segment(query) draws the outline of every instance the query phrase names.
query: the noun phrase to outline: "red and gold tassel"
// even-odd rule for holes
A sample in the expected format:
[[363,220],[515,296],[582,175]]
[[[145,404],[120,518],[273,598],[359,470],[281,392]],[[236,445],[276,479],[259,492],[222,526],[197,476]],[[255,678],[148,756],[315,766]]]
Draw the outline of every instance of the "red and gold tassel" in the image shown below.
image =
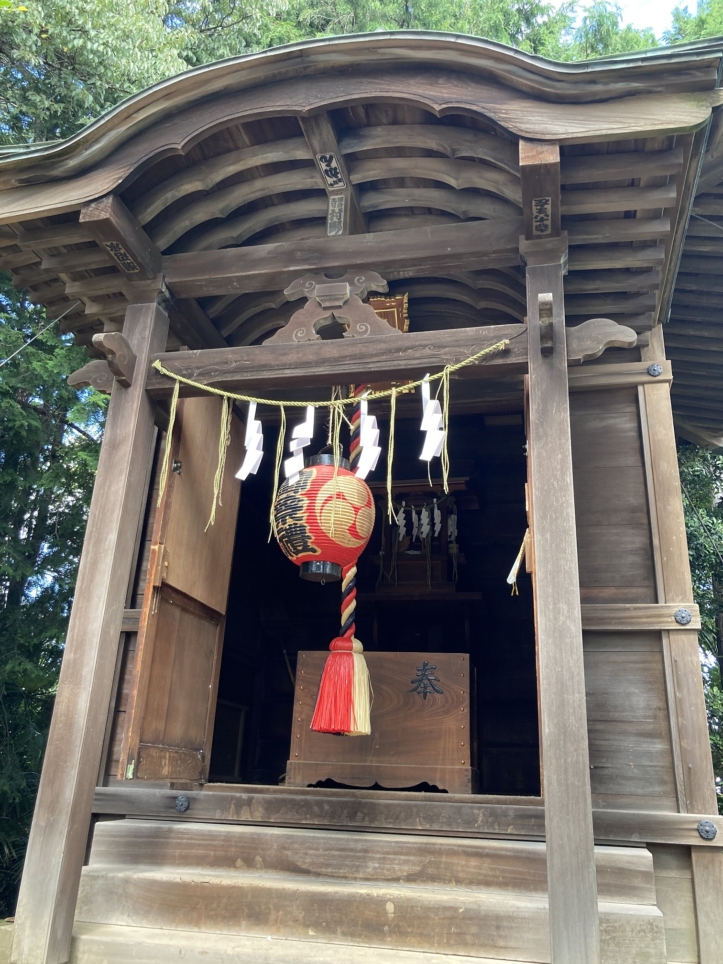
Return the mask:
[[370,734],[371,688],[368,669],[363,654],[363,645],[355,638],[356,580],[357,567],[353,563],[342,570],[341,634],[329,645],[330,653],[323,670],[315,709],[310,728],[317,732],[358,736]]

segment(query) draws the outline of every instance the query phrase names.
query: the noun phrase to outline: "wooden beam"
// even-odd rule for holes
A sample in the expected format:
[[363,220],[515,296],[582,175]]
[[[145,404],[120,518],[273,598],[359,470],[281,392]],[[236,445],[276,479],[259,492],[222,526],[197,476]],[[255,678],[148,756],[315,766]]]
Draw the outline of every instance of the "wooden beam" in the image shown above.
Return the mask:
[[[529,401],[528,438],[531,520],[534,549],[534,581],[543,790],[545,805],[551,958],[552,964],[600,964],[600,944],[595,867],[579,581],[573,487],[562,262],[529,264],[526,270],[529,331]],[[542,354],[540,306],[551,301],[552,352]],[[542,240],[527,244],[524,251],[537,245],[548,247],[550,242]]]
[[561,165],[561,182],[567,184],[591,183],[599,181],[628,180],[632,178],[661,176],[675,174],[682,168],[684,159],[682,147],[677,147],[669,150],[651,151],[626,151],[613,154],[585,155],[563,158]]
[[641,219],[623,218],[570,222],[566,224],[570,246],[639,241],[664,240],[670,235],[671,223],[668,217]]
[[665,261],[665,248],[662,244],[636,248],[601,244],[585,248],[574,248],[570,251],[568,263],[568,271],[589,270],[596,270],[612,268],[649,267],[661,267]]
[[[154,409],[146,394],[143,377],[136,377],[129,388],[113,385],[56,698],[17,907],[12,960],[21,964],[61,964],[68,960],[77,893],[87,845],[93,799],[102,748],[137,529],[144,502],[148,463],[153,455]],[[138,360],[138,372],[144,375],[149,356],[165,346],[169,320],[156,303],[128,306],[124,333]]]
[[593,293],[600,293],[613,291],[625,291],[654,290],[658,288],[660,283],[660,271],[656,269],[639,272],[632,272],[625,270],[598,271],[587,274],[578,273],[568,277],[565,282],[565,289],[566,297],[572,294]]
[[569,391],[597,390],[603,388],[621,388],[656,382],[671,383],[673,375],[670,362],[660,362],[663,372],[656,376],[649,373],[650,361],[643,362],[617,363],[591,366],[569,371],[568,376]]
[[[382,794],[375,791],[351,790],[342,792],[320,788],[308,788],[302,791],[284,787],[246,786],[241,789],[209,785],[205,791],[183,791],[191,803],[186,813],[179,813],[175,806],[178,790],[118,786],[96,788],[93,810],[98,814],[183,821],[356,830],[394,830],[420,834],[456,834],[469,837],[544,840],[544,809],[540,798],[448,795],[441,802],[435,795],[392,791]],[[710,819],[723,836],[723,817],[716,814],[681,814],[652,811],[593,810],[595,837],[601,841],[637,843],[662,843],[686,846],[694,845],[712,853],[720,849],[719,841],[704,841],[699,834],[696,826],[701,819]]]
[[559,237],[561,230],[560,177],[560,156],[559,145],[555,143],[530,141],[521,138],[519,142],[519,156],[523,213],[526,239],[531,240],[542,237]]
[[[696,631],[701,629],[700,613],[697,605],[689,602],[678,604],[673,603],[655,604],[594,604],[582,605],[582,629],[588,631],[651,631],[667,629]],[[683,627],[676,619],[676,613],[683,609],[687,609],[691,617],[690,622]]]
[[327,236],[355,234],[365,234],[367,230],[366,220],[361,210],[358,197],[328,114],[324,112],[312,116],[299,118],[303,133],[321,174],[328,197]]
[[[458,362],[504,339],[511,339],[507,349],[457,372],[460,377],[481,377],[527,371],[527,339],[525,325],[501,325],[477,328],[410,333],[401,338],[372,337],[353,339],[342,339],[290,345],[278,344],[202,351],[170,352],[156,356],[165,367],[177,374],[212,387],[234,392],[243,392],[251,388],[269,391],[279,388],[324,386],[342,383],[416,378]],[[147,391],[154,400],[171,396],[173,381],[150,368],[147,380]],[[181,384],[180,394],[187,397],[204,393]]]
[[177,298],[196,297],[281,289],[306,273],[367,267],[377,271],[386,279],[428,274],[440,269],[453,267],[475,269],[518,266],[519,262],[518,238],[522,228],[522,218],[508,218],[434,227],[408,229],[370,234],[251,246],[251,247],[163,256],[162,266],[167,284]]
[[168,308],[172,329],[181,339],[181,343],[186,345],[190,348],[225,348],[227,343],[214,324],[195,299],[190,298],[180,300]]
[[85,205],[81,208],[79,221],[88,231],[101,248],[109,253],[126,276],[133,279],[152,279],[160,272],[160,252],[148,235],[119,198],[112,193]]
[[58,255],[43,255],[41,268],[58,272],[73,272],[92,269],[114,265],[115,262],[110,253],[95,246],[79,251],[73,251]]
[[40,250],[72,244],[86,242],[94,240],[94,236],[89,226],[83,225],[76,221],[66,222],[66,223],[50,225],[46,227],[34,229],[19,229],[17,243],[23,250]]
[[[679,601],[692,603],[693,597],[669,384],[647,384],[638,388],[651,517],[658,597],[660,602]],[[679,790],[679,806],[682,811],[697,812],[703,808],[718,809],[708,730],[697,635],[676,628],[663,632],[663,647],[674,758],[678,758],[682,776],[682,786]],[[700,964],[719,964],[723,918],[723,853],[718,845],[717,851],[703,854],[698,846],[691,848],[699,944]]]

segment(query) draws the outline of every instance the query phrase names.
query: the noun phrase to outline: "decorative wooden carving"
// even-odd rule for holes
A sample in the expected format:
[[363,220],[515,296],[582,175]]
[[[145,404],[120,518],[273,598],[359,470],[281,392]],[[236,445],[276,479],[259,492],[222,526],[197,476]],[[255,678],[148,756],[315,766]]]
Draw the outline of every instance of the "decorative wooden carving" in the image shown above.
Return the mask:
[[104,360],[92,360],[78,370],[69,375],[67,381],[71,387],[76,388],[92,387],[104,394],[110,394],[115,380],[114,376],[110,369],[108,362]]
[[296,343],[321,340],[320,329],[336,321],[345,327],[343,338],[358,338],[373,335],[395,335],[401,333],[379,317],[371,306],[362,302],[370,290],[387,291],[387,282],[374,271],[349,271],[340,279],[331,279],[325,274],[309,274],[298,279],[284,290],[290,302],[304,296],[308,299],[307,304],[293,315],[287,325],[274,334],[266,343]]
[[633,329],[605,318],[595,318],[587,321],[578,326],[567,329],[566,334],[568,365],[578,365],[597,358],[609,347],[634,348],[637,343],[637,334]]
[[374,310],[377,316],[387,321],[390,326],[406,333],[409,328],[408,299],[408,293],[389,297],[383,297],[369,298],[368,303]]
[[115,331],[107,331],[102,333],[95,334],[92,339],[94,347],[106,356],[108,367],[118,382],[125,387],[129,387],[132,382],[136,361],[136,357],[128,342],[121,332]]

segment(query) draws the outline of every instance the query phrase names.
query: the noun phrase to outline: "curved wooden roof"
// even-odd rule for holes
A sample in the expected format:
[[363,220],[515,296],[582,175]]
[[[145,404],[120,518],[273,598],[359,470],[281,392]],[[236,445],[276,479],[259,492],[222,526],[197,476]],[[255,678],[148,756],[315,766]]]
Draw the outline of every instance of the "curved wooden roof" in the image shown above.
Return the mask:
[[[399,32],[316,40],[225,61],[182,74],[134,96],[66,141],[0,152],[0,264],[55,316],[80,299],[61,324],[87,345],[94,331],[118,324],[138,288],[99,244],[79,215],[84,205],[112,194],[121,199],[142,239],[170,265],[175,255],[198,256],[224,248],[306,242],[327,237],[328,184],[315,158],[321,146],[339,155],[353,209],[352,233],[375,233],[488,220],[502,222],[521,218],[518,138],[557,141],[562,147],[562,220],[570,242],[570,271],[565,283],[568,324],[604,314],[644,332],[667,318],[674,275],[713,108],[722,100],[718,84],[722,46],[718,40],[579,64],[556,64],[490,42],[446,34]],[[483,268],[472,263],[464,269],[398,272],[391,291],[409,292],[412,329],[520,322],[525,314],[524,277],[518,263]],[[272,290],[238,290],[181,299],[174,317],[175,343],[194,347],[255,344],[286,321],[296,306],[287,304],[280,285]],[[675,298],[671,351],[678,350],[676,339],[698,338],[678,310],[685,302],[684,271]],[[680,413],[702,426],[699,398],[676,393]],[[690,238],[712,228],[696,220]],[[695,252],[686,246],[684,269]]]

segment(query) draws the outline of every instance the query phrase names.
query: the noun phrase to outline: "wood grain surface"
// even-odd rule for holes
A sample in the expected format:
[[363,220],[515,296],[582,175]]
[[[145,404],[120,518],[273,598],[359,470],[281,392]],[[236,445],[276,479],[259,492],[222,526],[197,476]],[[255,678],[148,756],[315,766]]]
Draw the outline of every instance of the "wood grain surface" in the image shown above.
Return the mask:
[[[440,371],[446,364],[454,364],[505,339],[511,340],[509,346],[469,366],[463,371],[467,377],[488,377],[503,371],[512,374],[527,369],[527,341],[525,325],[501,325],[441,332],[406,333],[403,338],[372,337],[350,340],[340,339],[307,344],[254,346],[222,350],[163,353],[155,357],[169,370],[188,379],[220,389],[242,393],[251,388],[268,390],[287,387],[307,387],[368,380],[423,377],[424,373]],[[173,389],[173,381],[150,367],[147,378],[148,393],[154,398],[169,397]],[[201,390],[181,385],[180,394],[184,396],[205,394]]]
[[[301,786],[327,779],[354,786],[412,787],[424,782],[455,793],[472,791],[472,736],[470,728],[470,679],[469,656],[465,654],[417,653],[369,653],[365,655],[369,669],[373,693],[370,736],[348,737],[316,733],[309,728],[315,705],[319,682],[327,652],[299,652],[287,786]],[[425,661],[432,667],[442,693],[429,691],[426,698],[414,691],[419,669]]]

